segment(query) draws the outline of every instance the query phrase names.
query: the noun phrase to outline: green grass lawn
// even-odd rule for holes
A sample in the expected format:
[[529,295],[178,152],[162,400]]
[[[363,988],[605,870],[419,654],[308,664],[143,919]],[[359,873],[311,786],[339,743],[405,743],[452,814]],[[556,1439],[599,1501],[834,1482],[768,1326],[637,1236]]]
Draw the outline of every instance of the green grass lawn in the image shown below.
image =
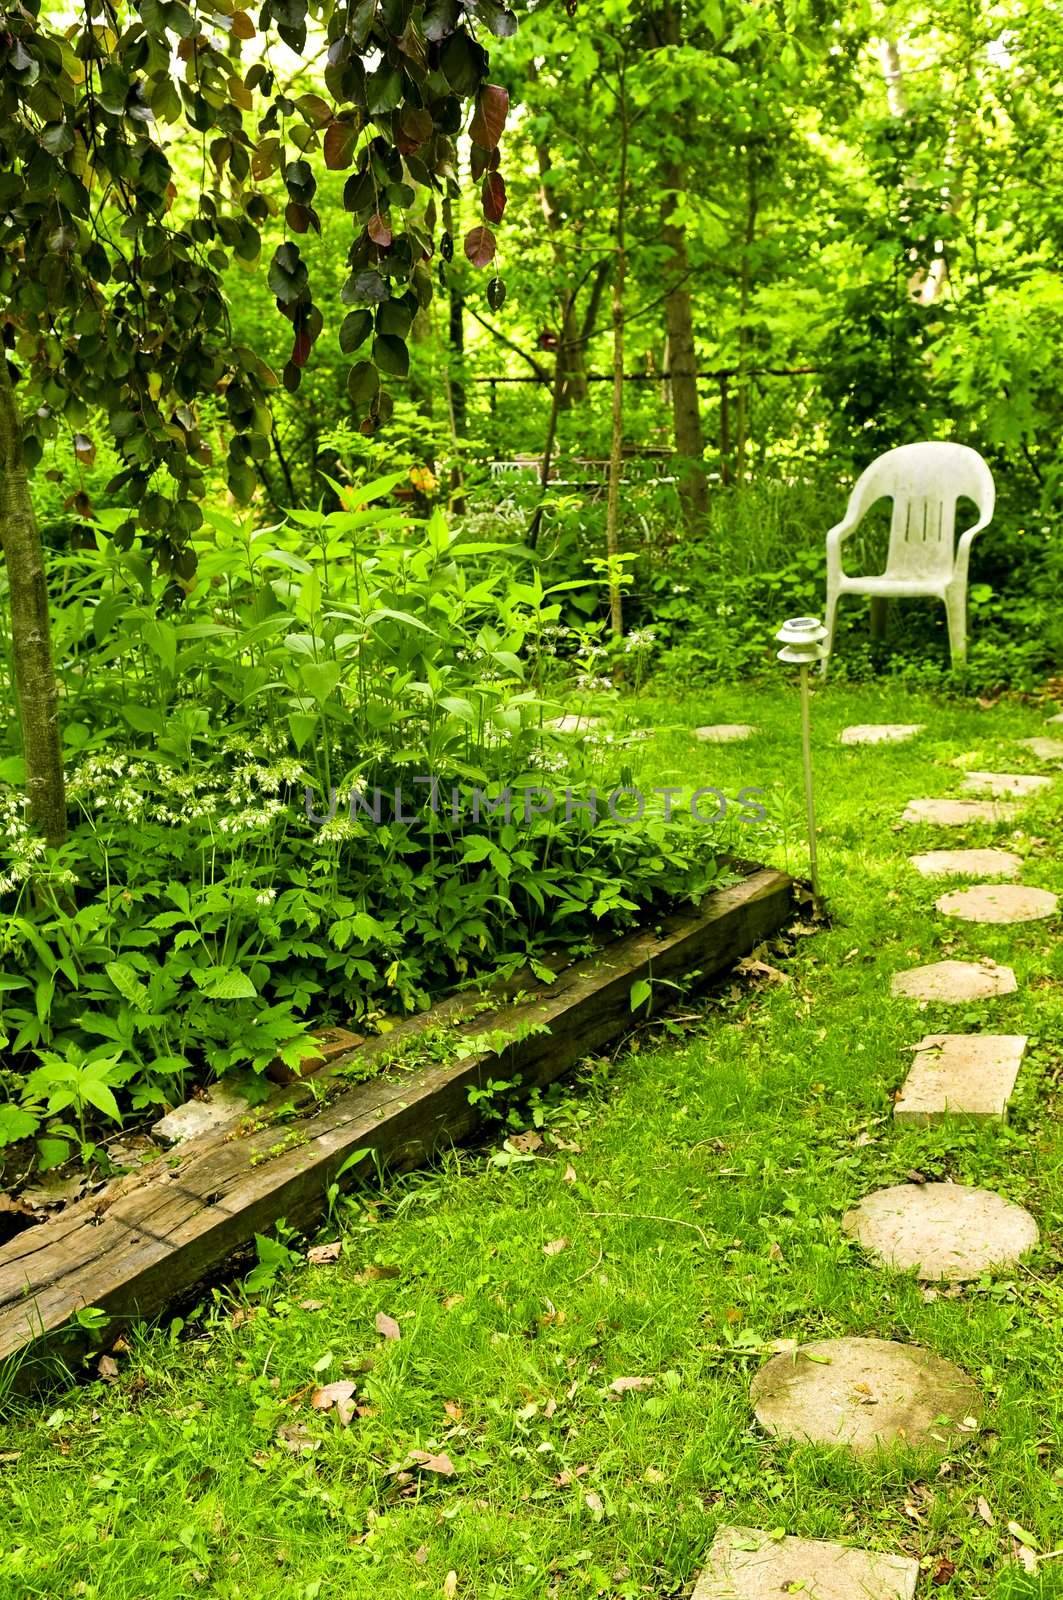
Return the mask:
[[[541,1147],[456,1151],[436,1169],[354,1196],[337,1220],[341,1259],[292,1271],[260,1306],[217,1295],[184,1330],[162,1328],[117,1357],[118,1374],[20,1411],[0,1431],[0,1595],[122,1600],[447,1596],[513,1599],[687,1595],[718,1523],[736,1522],[911,1554],[925,1565],[920,1591],[988,1600],[1063,1593],[1063,1555],[1030,1576],[1016,1560],[1010,1521],[1045,1553],[1063,1546],[1063,1302],[1059,1281],[1063,947],[1056,924],[984,929],[945,921],[905,855],[942,844],[1005,842],[1028,858],[1023,881],[1063,892],[1059,847],[1063,781],[1012,825],[951,835],[894,826],[909,797],[959,792],[955,757],[975,752],[984,770],[1039,770],[1012,740],[1045,730],[1043,710],[1006,702],[986,710],[887,691],[827,686],[814,704],[822,869],[834,919],[830,930],[789,939],[765,957],[789,979],[733,978],[696,1003],[679,997],[672,1023],[643,1025],[613,1059],[592,1062],[545,1110]],[[778,1445],[758,1432],[748,1402],[748,1383],[775,1339],[873,1335],[923,1343],[972,1373],[988,1400],[984,1428],[940,1463],[913,1458],[858,1462],[827,1449]],[[637,778],[660,785],[765,786],[789,840],[748,829],[747,852],[802,870],[796,691],[732,689],[671,702],[661,686],[623,715],[664,732],[632,749]],[[939,1294],[870,1265],[841,1233],[841,1213],[870,1190],[915,1172],[989,1186],[1031,1208],[1042,1227],[1042,1245],[1019,1272]],[[982,1029],[1032,1036],[1009,1126],[981,1131],[894,1131],[889,1112],[913,1043],[925,1032]],[[925,1011],[889,996],[889,975],[916,962],[984,953],[1015,967],[1020,992],[998,1001]],[[846,722],[926,721],[927,733],[909,745],[850,751],[835,742]],[[360,1413],[345,1426],[308,1403],[314,1385],[354,1380]],[[753,721],[761,731],[746,745],[696,746],[682,730],[708,721]],[[378,1314],[398,1322],[399,1339],[377,1331]],[[616,1393],[616,1379],[654,1380]]]

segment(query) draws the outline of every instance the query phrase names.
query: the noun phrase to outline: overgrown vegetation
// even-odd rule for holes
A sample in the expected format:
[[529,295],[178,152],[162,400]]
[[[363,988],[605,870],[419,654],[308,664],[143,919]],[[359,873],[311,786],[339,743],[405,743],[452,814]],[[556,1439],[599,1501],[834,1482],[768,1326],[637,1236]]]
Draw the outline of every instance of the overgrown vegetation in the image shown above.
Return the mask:
[[[931,909],[938,889],[907,867],[906,851],[938,842],[930,830],[890,830],[906,796],[958,790],[954,757],[975,753],[985,769],[1033,767],[1014,742],[1042,726],[1036,707],[959,708],[902,690],[834,685],[814,706],[823,860],[835,926],[811,939],[802,926],[701,1003],[687,997],[670,1018],[633,1025],[627,1051],[588,1063],[578,1085],[529,1106],[500,1091],[501,1120],[483,1150],[452,1153],[433,1171],[381,1184],[363,1164],[307,1263],[308,1242],[284,1232],[263,1251],[250,1292],[217,1292],[180,1323],[124,1342],[86,1385],[19,1412],[0,1436],[0,1573],[11,1597],[67,1595],[83,1582],[90,1600],[182,1599],[194,1586],[229,1600],[377,1595],[500,1598],[687,1595],[718,1523],[739,1523],[917,1556],[924,1588],[966,1600],[1026,1600],[1055,1594],[1055,1558],[1024,1568],[1061,1545],[1058,1352],[1060,1309],[1053,1220],[1060,1173],[1058,932],[1044,927],[964,929],[962,951],[1013,965],[1019,991],[984,1008],[916,1009],[888,995],[895,969],[957,953],[955,928]],[[752,1426],[747,1384],[777,1340],[868,1334],[927,1344],[974,1375],[989,1404],[984,1427],[938,1462],[874,1463],[763,1439]],[[841,1232],[840,1214],[872,1189],[919,1176],[983,1184],[1033,1209],[1044,1242],[1024,1267],[958,1289],[932,1290],[871,1264]],[[641,751],[639,778],[741,787],[774,761],[783,808],[798,753],[792,692],[784,687],[643,704],[644,720],[675,725]],[[889,1109],[915,1037],[940,1027],[1028,1033],[1032,1039],[1008,1125],[994,1129],[894,1129]],[[977,831],[972,843],[1005,842],[1024,857],[1024,881],[1059,889],[1057,794],[1037,799],[1020,829]],[[840,748],[836,734],[848,722],[926,721],[919,742],[870,752]],[[688,739],[709,711],[727,720],[749,717],[762,731],[752,744],[711,749]],[[781,845],[764,846],[780,865],[797,864]]]

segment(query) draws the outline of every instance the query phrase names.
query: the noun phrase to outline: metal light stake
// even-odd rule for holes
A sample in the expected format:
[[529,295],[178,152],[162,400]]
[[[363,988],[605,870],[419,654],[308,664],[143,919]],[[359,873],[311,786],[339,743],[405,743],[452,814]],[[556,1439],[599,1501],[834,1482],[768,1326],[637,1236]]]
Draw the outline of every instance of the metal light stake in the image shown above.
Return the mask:
[[814,899],[818,908],[821,899],[818,864],[811,754],[811,737],[809,668],[823,657],[822,642],[826,637],[826,630],[818,618],[805,616],[787,620],[775,637],[785,647],[778,652],[779,661],[799,666],[800,672],[803,764],[809,846],[810,875]]

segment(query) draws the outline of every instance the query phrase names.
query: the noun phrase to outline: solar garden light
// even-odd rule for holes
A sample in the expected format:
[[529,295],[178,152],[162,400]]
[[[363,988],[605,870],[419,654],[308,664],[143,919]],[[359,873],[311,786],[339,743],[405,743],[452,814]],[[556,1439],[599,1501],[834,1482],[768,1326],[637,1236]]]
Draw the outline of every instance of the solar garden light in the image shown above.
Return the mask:
[[778,660],[800,667],[802,746],[809,849],[810,874],[813,896],[818,908],[821,898],[818,867],[811,754],[811,735],[809,669],[823,658],[822,642],[826,637],[826,630],[817,617],[804,616],[787,620],[774,638],[784,646],[778,653]]

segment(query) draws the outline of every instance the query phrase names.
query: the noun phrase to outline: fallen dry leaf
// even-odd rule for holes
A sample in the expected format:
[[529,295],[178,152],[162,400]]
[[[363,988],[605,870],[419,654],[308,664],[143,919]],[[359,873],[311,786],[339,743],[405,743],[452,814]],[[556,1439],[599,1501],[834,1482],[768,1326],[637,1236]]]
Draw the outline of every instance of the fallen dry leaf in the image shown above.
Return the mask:
[[519,1153],[532,1153],[542,1148],[543,1138],[536,1132],[533,1130],[510,1136],[506,1143]]
[[382,1312],[377,1314],[375,1321],[375,1326],[378,1333],[388,1340],[398,1340],[401,1336],[400,1324],[393,1318]]
[[566,1237],[562,1237],[548,1242],[542,1246],[543,1254],[547,1256],[553,1256],[559,1254],[569,1246],[570,1241]]
[[990,1527],[995,1527],[995,1518],[991,1508],[984,1496],[979,1495],[976,1501],[976,1510],[979,1517]]
[[447,1573],[442,1589],[443,1600],[454,1600],[458,1590],[458,1577],[456,1571],[453,1569]]
[[566,1166],[562,1181],[566,1183],[573,1183],[577,1181],[577,1174],[573,1166],[569,1162]]
[[320,1447],[322,1441],[314,1437],[302,1422],[287,1423],[279,1429],[275,1437],[277,1443],[290,1453],[298,1455],[315,1453]]
[[447,1296],[442,1303],[444,1311],[450,1311],[463,1302],[465,1297],[461,1293],[456,1293]]
[[773,983],[788,984],[792,981],[791,977],[776,967],[752,956],[748,956],[736,963],[735,970],[751,976],[764,978]]
[[939,1586],[949,1583],[955,1574],[956,1570],[955,1563],[943,1556],[938,1562],[933,1572],[931,1580],[934,1585]]
[[105,1382],[112,1383],[118,1381],[119,1371],[117,1362],[109,1355],[100,1355],[97,1365],[98,1376]]
[[341,1402],[350,1401],[355,1393],[356,1384],[349,1381],[338,1381],[313,1390],[310,1402],[313,1409],[321,1411],[328,1411]]
[[463,1410],[461,1406],[455,1402],[451,1401],[444,1402],[444,1410],[447,1416],[454,1422],[461,1422],[463,1418]]
[[428,1559],[429,1553],[428,1547],[423,1544],[414,1552],[413,1559],[416,1565],[422,1566],[425,1565]]
[[324,1302],[312,1299],[307,1299],[299,1302],[300,1308],[308,1312],[315,1312],[323,1309]]
[[644,1390],[653,1386],[655,1379],[651,1376],[635,1376],[633,1377],[620,1377],[612,1381],[609,1389],[616,1394],[623,1394],[630,1391]]
[[417,1466],[420,1470],[446,1477],[454,1476],[455,1470],[453,1463],[445,1453],[433,1454],[422,1451],[411,1451],[408,1464]]
[[599,1494],[594,1491],[589,1491],[584,1496],[584,1503],[599,1520],[604,1514],[604,1504]]
[[333,1264],[339,1259],[342,1249],[341,1240],[313,1246],[307,1252],[307,1263],[314,1266]]

